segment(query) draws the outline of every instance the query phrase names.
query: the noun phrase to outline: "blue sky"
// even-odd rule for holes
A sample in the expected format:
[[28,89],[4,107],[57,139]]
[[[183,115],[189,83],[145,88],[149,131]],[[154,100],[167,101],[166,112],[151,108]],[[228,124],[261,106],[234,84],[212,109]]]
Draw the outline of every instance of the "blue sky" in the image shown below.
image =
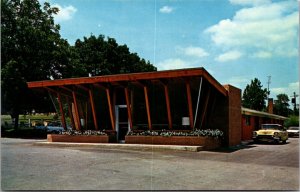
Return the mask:
[[56,23],[61,25],[61,34],[72,46],[77,39],[83,39],[84,35],[88,38],[91,34],[98,35],[102,34],[116,39],[119,44],[125,44],[129,47],[131,52],[136,52],[141,57],[148,60],[160,70],[175,69],[197,67],[203,67],[207,70],[222,84],[231,84],[243,90],[250,81],[256,77],[262,82],[264,88],[267,88],[268,75],[272,77],[270,86],[271,96],[275,98],[277,94],[285,93],[291,96],[293,92],[299,93],[298,41],[299,42],[298,0],[273,1],[267,0],[132,0],[49,0],[50,4],[59,8],[60,12],[55,18]]

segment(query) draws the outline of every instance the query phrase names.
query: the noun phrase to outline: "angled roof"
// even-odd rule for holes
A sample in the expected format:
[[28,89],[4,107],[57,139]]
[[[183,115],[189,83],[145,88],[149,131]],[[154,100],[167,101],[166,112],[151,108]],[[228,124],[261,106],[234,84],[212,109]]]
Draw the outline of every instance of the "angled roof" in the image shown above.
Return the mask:
[[120,74],[112,75],[98,76],[88,77],[72,78],[64,79],[48,80],[31,82],[27,82],[28,88],[38,88],[58,86],[71,85],[81,85],[92,84],[103,83],[126,82],[130,82],[146,80],[158,80],[176,78],[198,77],[202,77],[205,79],[222,94],[227,97],[227,90],[214,78],[203,68],[189,68],[191,69],[168,70],[164,71],[146,72],[138,73]]

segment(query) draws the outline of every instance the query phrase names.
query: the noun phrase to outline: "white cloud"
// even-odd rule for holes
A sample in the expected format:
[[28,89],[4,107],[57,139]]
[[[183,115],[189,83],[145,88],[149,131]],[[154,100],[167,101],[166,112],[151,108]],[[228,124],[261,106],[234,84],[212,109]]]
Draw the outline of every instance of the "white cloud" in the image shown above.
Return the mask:
[[234,50],[236,51],[230,51],[220,55],[216,58],[215,59],[216,61],[223,62],[231,61],[239,59],[242,55],[242,53],[238,51]]
[[265,51],[260,51],[255,53],[254,52],[253,57],[260,58],[270,58],[272,55],[272,53]]
[[53,7],[57,7],[59,10],[58,14],[53,17],[59,22],[60,21],[64,21],[72,19],[73,15],[77,12],[77,9],[71,5],[63,7],[58,4],[54,4]]
[[248,80],[252,78],[251,77],[243,76],[233,76],[235,77],[231,77],[227,82],[226,80],[226,84],[228,84],[232,85],[241,89],[244,89],[249,82],[251,80]]
[[243,83],[241,84],[248,83],[249,82],[249,78],[248,78],[244,76],[234,76],[236,77],[231,77],[228,82],[228,83],[233,84],[240,84]]
[[294,93],[292,92],[297,92],[295,93],[299,94],[299,82],[292,82],[294,83],[289,83],[287,87],[283,87],[271,88],[270,90],[271,94],[275,96],[279,94],[283,94],[283,93],[288,95],[289,96],[290,96]]
[[167,59],[161,62],[158,62],[157,64],[158,70],[165,70],[176,69],[189,68],[193,67],[193,64],[184,60],[176,58],[174,59]]
[[[299,24],[298,19],[297,1],[282,1],[282,2],[266,4],[257,4],[253,7],[243,8],[236,12],[235,16],[231,19],[222,20],[217,24],[206,29],[205,32],[211,35],[212,40],[216,46],[220,47],[224,50],[238,50],[248,56],[252,56],[260,58],[266,58],[275,56],[284,57],[293,57],[298,55],[297,46],[298,48],[298,28]],[[241,1],[234,0],[230,2],[247,2],[249,1]]]
[[204,49],[200,47],[188,46],[190,47],[181,48],[183,47],[178,47],[177,50],[178,52],[182,53],[187,56],[197,57],[199,58],[204,57],[209,55],[209,53],[204,50]]
[[234,5],[245,5],[243,6],[248,5],[256,5],[267,4],[271,2],[270,0],[229,0],[230,3]]
[[169,13],[173,12],[174,9],[172,7],[168,6],[163,6],[162,9],[161,7],[159,11],[162,13]]

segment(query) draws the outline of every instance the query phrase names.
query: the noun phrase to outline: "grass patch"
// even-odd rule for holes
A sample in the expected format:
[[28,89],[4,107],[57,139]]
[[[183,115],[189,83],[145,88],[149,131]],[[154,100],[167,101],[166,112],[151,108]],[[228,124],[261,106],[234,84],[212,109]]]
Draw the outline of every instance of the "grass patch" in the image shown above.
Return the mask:
[[[19,122],[20,124],[24,123],[28,123],[30,118],[31,121],[46,121],[44,120],[50,121],[54,120],[54,115],[19,115]],[[1,115],[1,123],[2,125],[6,123],[9,124],[12,122],[11,116],[9,115]]]
[[14,138],[34,139],[46,139],[47,137],[47,132],[42,130],[37,130],[31,127],[32,128],[25,128],[23,127],[17,130],[13,129],[2,129],[1,132],[1,137]]
[[[51,122],[52,121],[60,121],[60,118],[55,117],[55,115],[42,115],[38,114],[40,115],[19,115],[19,124],[20,126],[24,126],[24,124],[28,124],[30,118],[31,122],[35,121],[40,122],[47,121]],[[10,115],[1,115],[1,125],[8,124],[8,125],[12,123],[12,120]],[[68,117],[66,117],[66,120],[67,124],[70,124],[71,122],[70,118]]]

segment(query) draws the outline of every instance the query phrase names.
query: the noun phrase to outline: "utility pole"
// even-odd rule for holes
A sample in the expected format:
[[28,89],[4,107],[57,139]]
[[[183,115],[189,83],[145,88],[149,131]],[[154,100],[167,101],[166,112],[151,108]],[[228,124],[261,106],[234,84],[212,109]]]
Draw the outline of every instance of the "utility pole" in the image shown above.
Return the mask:
[[271,83],[271,76],[267,76],[268,78],[267,85],[268,83],[268,90],[267,88],[268,94],[267,92],[268,95],[267,100],[269,100],[270,91],[269,90],[269,86]]
[[294,112],[296,115],[296,109],[297,111],[296,105],[297,107],[296,101],[296,97],[300,96],[294,92],[292,96],[291,95],[292,99],[292,103],[294,106]]

